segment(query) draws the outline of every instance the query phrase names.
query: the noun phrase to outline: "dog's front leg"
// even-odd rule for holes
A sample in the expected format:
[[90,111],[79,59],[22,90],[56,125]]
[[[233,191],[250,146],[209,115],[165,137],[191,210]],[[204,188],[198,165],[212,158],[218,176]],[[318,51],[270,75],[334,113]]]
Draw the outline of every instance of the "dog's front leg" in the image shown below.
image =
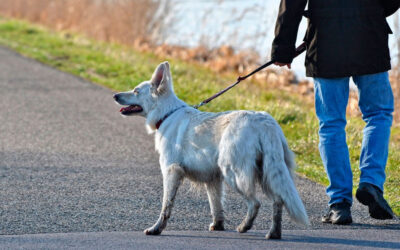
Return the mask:
[[164,190],[163,198],[163,202],[161,211],[160,216],[157,222],[151,227],[145,230],[144,233],[147,235],[156,235],[160,234],[165,227],[170,216],[176,194],[179,187],[182,181],[184,174],[183,169],[178,165],[174,164],[165,168],[163,172],[163,192]]

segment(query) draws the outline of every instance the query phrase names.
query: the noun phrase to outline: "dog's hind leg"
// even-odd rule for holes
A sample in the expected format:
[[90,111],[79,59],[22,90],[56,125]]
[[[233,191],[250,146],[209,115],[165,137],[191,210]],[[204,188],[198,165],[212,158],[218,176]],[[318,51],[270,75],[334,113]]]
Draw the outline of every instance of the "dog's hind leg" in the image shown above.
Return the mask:
[[237,228],[238,233],[245,233],[251,228],[260,208],[260,202],[256,199],[255,184],[256,182],[253,174],[250,170],[250,174],[241,173],[243,175],[239,177],[234,173],[232,165],[225,165],[221,167],[224,179],[229,186],[240,194],[245,200],[247,204],[248,209],[247,214],[241,224]]
[[260,203],[255,197],[254,192],[252,195],[244,196],[244,197],[246,200],[248,208],[247,214],[245,218],[242,222],[237,228],[237,230],[239,233],[243,233],[247,232],[251,228],[256,217],[258,213],[258,211],[260,207]]
[[223,198],[223,185],[222,180],[219,178],[213,182],[209,183],[206,184],[207,193],[210,205],[211,212],[213,221],[212,222],[209,227],[209,231],[223,231],[224,229],[224,216],[222,200]]
[[282,212],[283,202],[279,199],[280,200],[275,200],[273,204],[273,210],[272,225],[269,232],[266,236],[267,239],[281,239],[281,228],[282,216]]
[[165,227],[170,216],[176,194],[179,187],[182,181],[184,175],[184,171],[180,166],[176,165],[172,165],[168,167],[163,172],[163,188],[164,192],[163,197],[163,202],[161,211],[160,216],[157,222],[151,227],[145,230],[144,233],[147,235],[156,235],[160,234]]
[[255,184],[256,182],[254,174],[251,170],[250,173],[241,172],[241,176],[235,175],[235,180],[236,186],[235,184],[237,190],[242,196],[245,200],[248,208],[246,216],[239,226],[237,228],[238,233],[244,233],[248,231],[253,225],[253,223],[258,213],[260,206],[260,202],[257,200],[256,195]]

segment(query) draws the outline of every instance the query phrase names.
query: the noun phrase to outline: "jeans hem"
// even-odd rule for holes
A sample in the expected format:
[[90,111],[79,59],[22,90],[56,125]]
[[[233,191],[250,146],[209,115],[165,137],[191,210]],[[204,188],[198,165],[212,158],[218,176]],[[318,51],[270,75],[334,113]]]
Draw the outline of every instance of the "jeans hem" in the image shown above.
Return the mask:
[[362,183],[366,183],[376,186],[378,188],[383,192],[383,188],[381,187],[382,186],[377,184],[374,182],[375,181],[368,178],[362,178],[364,179],[360,179],[359,185]]

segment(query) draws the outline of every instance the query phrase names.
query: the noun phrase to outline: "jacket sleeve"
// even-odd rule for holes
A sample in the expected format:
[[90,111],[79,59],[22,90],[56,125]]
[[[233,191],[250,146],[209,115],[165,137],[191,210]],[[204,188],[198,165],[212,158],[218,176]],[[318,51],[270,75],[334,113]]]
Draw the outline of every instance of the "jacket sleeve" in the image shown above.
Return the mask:
[[271,59],[277,62],[286,63],[291,63],[295,54],[295,46],[298,30],[299,24],[301,20],[303,13],[307,3],[307,0],[281,0],[278,16],[276,23],[275,30],[275,37],[273,41],[271,53]]

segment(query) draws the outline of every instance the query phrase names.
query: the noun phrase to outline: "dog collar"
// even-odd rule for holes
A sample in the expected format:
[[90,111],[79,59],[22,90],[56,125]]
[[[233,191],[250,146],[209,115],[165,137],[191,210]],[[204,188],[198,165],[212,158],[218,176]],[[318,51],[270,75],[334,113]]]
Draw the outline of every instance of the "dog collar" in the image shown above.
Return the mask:
[[165,115],[165,116],[156,123],[156,129],[158,130],[162,123],[164,121],[171,115],[178,110],[186,106],[182,106],[178,108],[174,110],[173,110]]

